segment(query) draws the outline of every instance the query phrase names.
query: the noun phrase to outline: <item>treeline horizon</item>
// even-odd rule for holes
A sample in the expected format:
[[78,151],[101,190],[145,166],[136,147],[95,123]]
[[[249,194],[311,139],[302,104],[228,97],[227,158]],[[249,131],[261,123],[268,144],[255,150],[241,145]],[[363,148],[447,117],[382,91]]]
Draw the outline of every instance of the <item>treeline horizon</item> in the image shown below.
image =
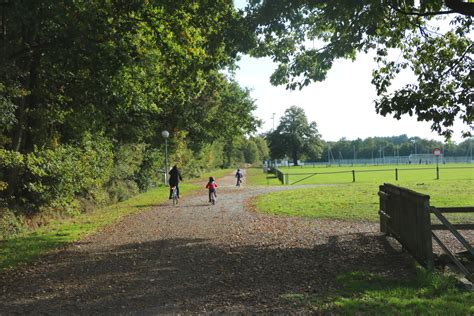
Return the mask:
[[349,140],[344,137],[337,141],[326,141],[322,139],[323,150],[320,158],[314,161],[327,161],[328,157],[328,152],[335,159],[368,159],[391,156],[408,156],[412,154],[432,154],[433,149],[437,148],[441,149],[442,153],[445,157],[451,156],[456,157],[465,157],[471,155],[472,142],[474,142],[474,138],[468,138],[459,143],[449,142],[444,142],[436,140],[423,138],[417,136],[409,137],[405,134],[395,136],[388,136],[360,138]]

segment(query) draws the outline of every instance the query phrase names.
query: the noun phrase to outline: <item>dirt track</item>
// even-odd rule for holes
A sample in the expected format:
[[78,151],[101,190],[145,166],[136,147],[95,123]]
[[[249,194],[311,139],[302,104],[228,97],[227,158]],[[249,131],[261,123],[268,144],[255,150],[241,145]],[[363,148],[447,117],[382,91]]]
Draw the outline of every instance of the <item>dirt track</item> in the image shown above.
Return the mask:
[[285,188],[236,188],[232,176],[220,179],[217,205],[211,207],[207,201],[207,193],[204,189],[193,196],[184,196],[176,208],[168,204],[156,207],[147,212],[127,217],[121,222],[59,252],[45,257],[32,266],[0,275],[0,314],[150,314],[198,312],[310,312],[310,306],[285,300],[285,294],[294,293],[306,295],[319,294],[324,295],[341,286],[335,279],[336,275],[347,271],[362,270],[398,277],[412,273],[412,259],[407,255],[394,250],[378,231],[378,225],[371,223],[315,220],[266,216],[247,211],[244,206],[251,197],[262,193]]

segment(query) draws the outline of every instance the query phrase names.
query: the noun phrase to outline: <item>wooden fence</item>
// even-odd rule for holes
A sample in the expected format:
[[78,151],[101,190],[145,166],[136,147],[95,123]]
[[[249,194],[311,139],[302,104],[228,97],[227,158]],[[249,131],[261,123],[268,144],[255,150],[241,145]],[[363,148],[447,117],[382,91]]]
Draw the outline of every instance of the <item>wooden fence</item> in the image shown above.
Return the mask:
[[380,199],[380,228],[382,232],[394,237],[412,254],[419,263],[427,267],[433,267],[433,259],[431,230],[429,196],[407,189],[388,184],[385,184],[380,187],[379,195]]
[[[434,239],[453,262],[468,279],[474,282],[474,274],[470,272],[442,241],[433,230],[449,230],[456,239],[464,246],[471,260],[474,260],[474,249],[469,243],[457,230],[461,230],[474,229],[474,224],[451,224],[442,213],[469,213],[474,212],[474,207],[447,207],[441,208],[431,207],[429,201],[430,197],[405,188],[386,183],[379,187],[380,207],[379,213],[380,217],[380,230],[388,235],[392,236],[398,240],[406,250],[408,250],[419,263],[428,268],[434,267],[434,257],[432,247],[432,240]],[[431,224],[431,214],[434,214],[442,224]]]

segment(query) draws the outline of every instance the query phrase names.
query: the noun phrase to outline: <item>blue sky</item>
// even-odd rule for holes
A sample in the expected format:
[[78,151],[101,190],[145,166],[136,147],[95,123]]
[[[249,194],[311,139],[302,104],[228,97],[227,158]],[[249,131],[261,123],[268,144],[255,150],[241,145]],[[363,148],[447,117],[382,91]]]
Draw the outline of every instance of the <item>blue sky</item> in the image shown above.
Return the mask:
[[[324,140],[334,141],[344,137],[348,139],[364,138],[375,136],[390,136],[406,134],[410,137],[415,136],[432,139],[443,140],[440,136],[430,130],[430,124],[426,122],[418,122],[415,118],[406,116],[399,120],[389,117],[383,117],[376,114],[373,102],[376,98],[375,88],[371,84],[371,74],[376,65],[371,55],[359,54],[354,62],[347,60],[337,60],[324,82],[314,83],[304,88],[300,91],[289,91],[282,87],[274,87],[269,82],[270,76],[276,66],[269,57],[257,59],[244,55],[238,64],[239,68],[236,73],[236,80],[243,86],[251,89],[251,97],[256,100],[257,108],[254,114],[265,122],[259,132],[271,130],[273,123],[271,114],[275,113],[275,126],[277,126],[279,118],[284,115],[284,111],[292,105],[302,107],[305,111],[309,121],[315,121]],[[411,81],[413,77],[407,72],[394,83],[393,87],[399,87]],[[462,141],[460,132],[465,126],[458,122],[455,126],[453,140],[458,142]],[[242,8],[245,4],[245,0],[233,0],[237,8]]]

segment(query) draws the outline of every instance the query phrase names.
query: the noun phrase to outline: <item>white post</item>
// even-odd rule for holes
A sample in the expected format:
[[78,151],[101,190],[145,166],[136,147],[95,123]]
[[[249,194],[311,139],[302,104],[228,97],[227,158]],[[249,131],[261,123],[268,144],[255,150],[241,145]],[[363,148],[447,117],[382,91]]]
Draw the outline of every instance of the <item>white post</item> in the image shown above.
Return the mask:
[[167,139],[169,136],[169,132],[165,130],[161,133],[162,136],[165,140],[165,176],[165,186],[168,185],[168,176],[167,178],[168,172],[168,162],[167,143]]

